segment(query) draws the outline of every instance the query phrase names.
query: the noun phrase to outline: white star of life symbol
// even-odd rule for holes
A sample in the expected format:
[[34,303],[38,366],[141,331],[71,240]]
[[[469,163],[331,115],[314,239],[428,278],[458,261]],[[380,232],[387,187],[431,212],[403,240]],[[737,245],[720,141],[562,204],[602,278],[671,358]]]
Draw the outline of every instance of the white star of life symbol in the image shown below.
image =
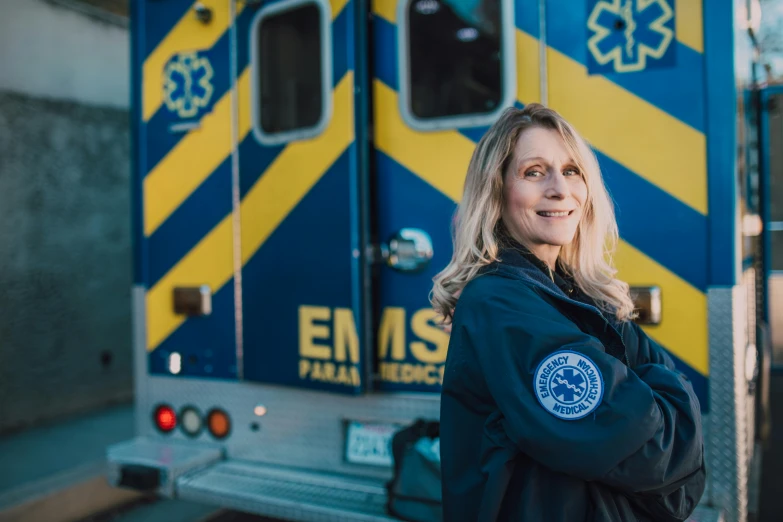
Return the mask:
[[[647,64],[647,58],[661,59],[674,38],[673,30],[663,25],[674,17],[674,12],[666,0],[601,0],[596,4],[587,21],[588,28],[595,34],[588,39],[588,48],[598,64],[603,65],[613,62],[615,72],[634,72],[644,70]],[[646,29],[661,36],[659,44],[653,47],[635,39],[637,28],[634,18],[634,1],[636,5],[636,13],[640,13],[653,5],[659,6],[662,14],[655,19]],[[612,33],[612,29],[598,22],[603,13],[608,13],[619,17],[624,23],[625,46],[617,45],[607,52],[600,50],[600,43]],[[635,59],[634,56],[634,46],[638,46]]]
[[176,113],[182,118],[189,118],[197,115],[199,110],[207,106],[212,96],[214,89],[211,82],[214,73],[209,60],[205,57],[201,57],[195,52],[185,52],[178,55],[171,61],[167,65],[164,72],[165,77],[164,86],[164,102],[169,110]]

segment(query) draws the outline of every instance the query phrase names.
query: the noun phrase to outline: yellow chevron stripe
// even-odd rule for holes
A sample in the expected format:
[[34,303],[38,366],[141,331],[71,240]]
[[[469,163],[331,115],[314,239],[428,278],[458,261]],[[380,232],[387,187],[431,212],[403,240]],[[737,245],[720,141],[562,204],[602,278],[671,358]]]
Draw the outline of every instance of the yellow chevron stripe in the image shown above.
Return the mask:
[[685,0],[676,3],[675,10],[676,37],[678,41],[698,52],[703,53],[703,21],[702,0]]
[[517,61],[517,99],[524,104],[541,101],[541,96],[539,40],[521,31],[517,30],[515,33],[516,39]]
[[320,136],[312,140],[291,143],[285,148],[251,189],[245,197],[241,209],[241,222],[246,225],[242,227],[242,261],[243,265],[254,255],[263,243],[311,188],[354,140],[354,121],[352,97],[353,89],[353,71],[348,71],[334,91],[334,116],[327,130]]
[[632,285],[646,286],[651,285],[659,286],[662,290],[662,320],[659,326],[644,327],[645,331],[653,338],[698,372],[705,376],[709,374],[708,354],[707,301],[706,295],[627,243],[622,241],[614,258],[619,270],[618,277]]
[[707,212],[706,140],[704,135],[670,115],[599,75],[589,76],[584,66],[550,47],[548,51],[549,91],[549,105],[559,112],[577,128],[593,146],[679,200],[703,214]]
[[[400,119],[397,110],[397,93],[376,79],[375,86],[376,113],[376,146],[386,154],[453,200],[458,201],[461,197],[465,174],[474,144],[454,131],[421,134],[407,128]],[[621,242],[617,255],[617,264],[621,271],[620,276],[631,284],[645,285],[654,284],[662,287],[663,299],[663,320],[660,326],[649,329],[650,335],[703,375],[708,375],[706,304],[706,296],[662,266],[625,242]]]
[[[231,152],[230,129],[231,97],[229,92],[222,97],[214,107],[213,111],[202,118],[200,128],[189,132],[153,169],[145,178],[143,183],[144,197],[144,232],[149,237],[225,159]],[[249,66],[241,76],[239,82],[240,91],[249,93]],[[241,134],[240,141],[245,136]]]
[[[334,90],[334,114],[326,130],[316,139],[289,144],[244,199],[240,210],[243,223],[242,231],[243,263],[247,261],[302,198],[353,140],[353,73],[349,71]],[[184,322],[184,318],[173,313],[171,300],[174,286],[207,284],[215,294],[233,276],[233,239],[232,216],[228,215],[147,293],[147,349],[152,351]]]
[[330,0],[330,4],[332,15],[332,19],[336,18],[348,2],[348,0]]
[[383,18],[394,25],[396,22],[397,0],[372,0],[372,10],[374,14]]
[[375,146],[413,172],[425,172],[429,174],[421,178],[452,199],[457,200],[461,198],[464,180],[474,145],[472,141],[454,130],[434,132],[420,132],[410,129],[402,120],[399,114],[397,93],[377,79],[374,83],[375,115]]
[[[143,68],[142,85],[143,83],[142,111],[143,121],[148,121],[160,107],[163,101],[163,73],[165,65],[178,52],[206,49],[211,48],[229,27],[231,23],[227,0],[202,0],[203,5],[212,9],[213,15],[210,24],[204,24],[196,19],[192,5],[179,21],[146,59]],[[245,3],[237,2],[237,13],[241,12]]]

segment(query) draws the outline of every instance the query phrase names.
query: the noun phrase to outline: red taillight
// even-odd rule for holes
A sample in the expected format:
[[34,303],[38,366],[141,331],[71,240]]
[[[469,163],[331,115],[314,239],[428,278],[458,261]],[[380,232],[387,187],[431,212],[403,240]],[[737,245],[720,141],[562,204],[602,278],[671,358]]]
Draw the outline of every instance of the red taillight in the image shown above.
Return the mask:
[[174,430],[177,424],[177,417],[174,409],[166,405],[160,405],[155,411],[154,417],[155,423],[159,430],[166,432]]

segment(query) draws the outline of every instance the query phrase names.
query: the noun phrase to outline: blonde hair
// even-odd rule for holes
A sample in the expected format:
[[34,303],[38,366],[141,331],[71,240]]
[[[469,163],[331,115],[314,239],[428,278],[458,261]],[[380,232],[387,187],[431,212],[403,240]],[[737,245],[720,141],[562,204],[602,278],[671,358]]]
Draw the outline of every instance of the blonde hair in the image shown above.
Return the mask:
[[611,313],[620,321],[634,318],[634,306],[629,294],[629,285],[615,278],[616,271],[612,259],[619,238],[613,205],[605,186],[597,160],[589,145],[566,120],[556,112],[539,104],[529,104],[524,109],[508,108],[484,135],[474,150],[468,169],[462,198],[458,206],[453,229],[454,250],[450,263],[433,278],[434,285],[429,297],[433,307],[444,319],[444,323],[450,323],[459,294],[467,283],[475,277],[481,268],[497,260],[499,246],[504,177],[513,160],[513,152],[519,136],[528,128],[539,127],[558,131],[587,184],[587,197],[582,217],[572,242],[562,247],[557,261],[572,275],[577,285],[605,311]]

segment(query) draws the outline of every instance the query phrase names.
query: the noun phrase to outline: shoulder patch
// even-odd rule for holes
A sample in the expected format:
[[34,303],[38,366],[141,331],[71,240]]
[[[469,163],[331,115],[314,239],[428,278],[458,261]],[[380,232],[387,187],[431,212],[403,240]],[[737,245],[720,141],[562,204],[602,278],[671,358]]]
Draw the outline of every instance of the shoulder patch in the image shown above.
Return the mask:
[[566,350],[551,354],[542,361],[537,368],[534,375],[534,388],[536,396],[543,408],[556,417],[566,420],[575,420],[580,419],[588,415],[596,409],[602,400],[604,385],[603,378],[596,364],[590,358],[580,353]]

